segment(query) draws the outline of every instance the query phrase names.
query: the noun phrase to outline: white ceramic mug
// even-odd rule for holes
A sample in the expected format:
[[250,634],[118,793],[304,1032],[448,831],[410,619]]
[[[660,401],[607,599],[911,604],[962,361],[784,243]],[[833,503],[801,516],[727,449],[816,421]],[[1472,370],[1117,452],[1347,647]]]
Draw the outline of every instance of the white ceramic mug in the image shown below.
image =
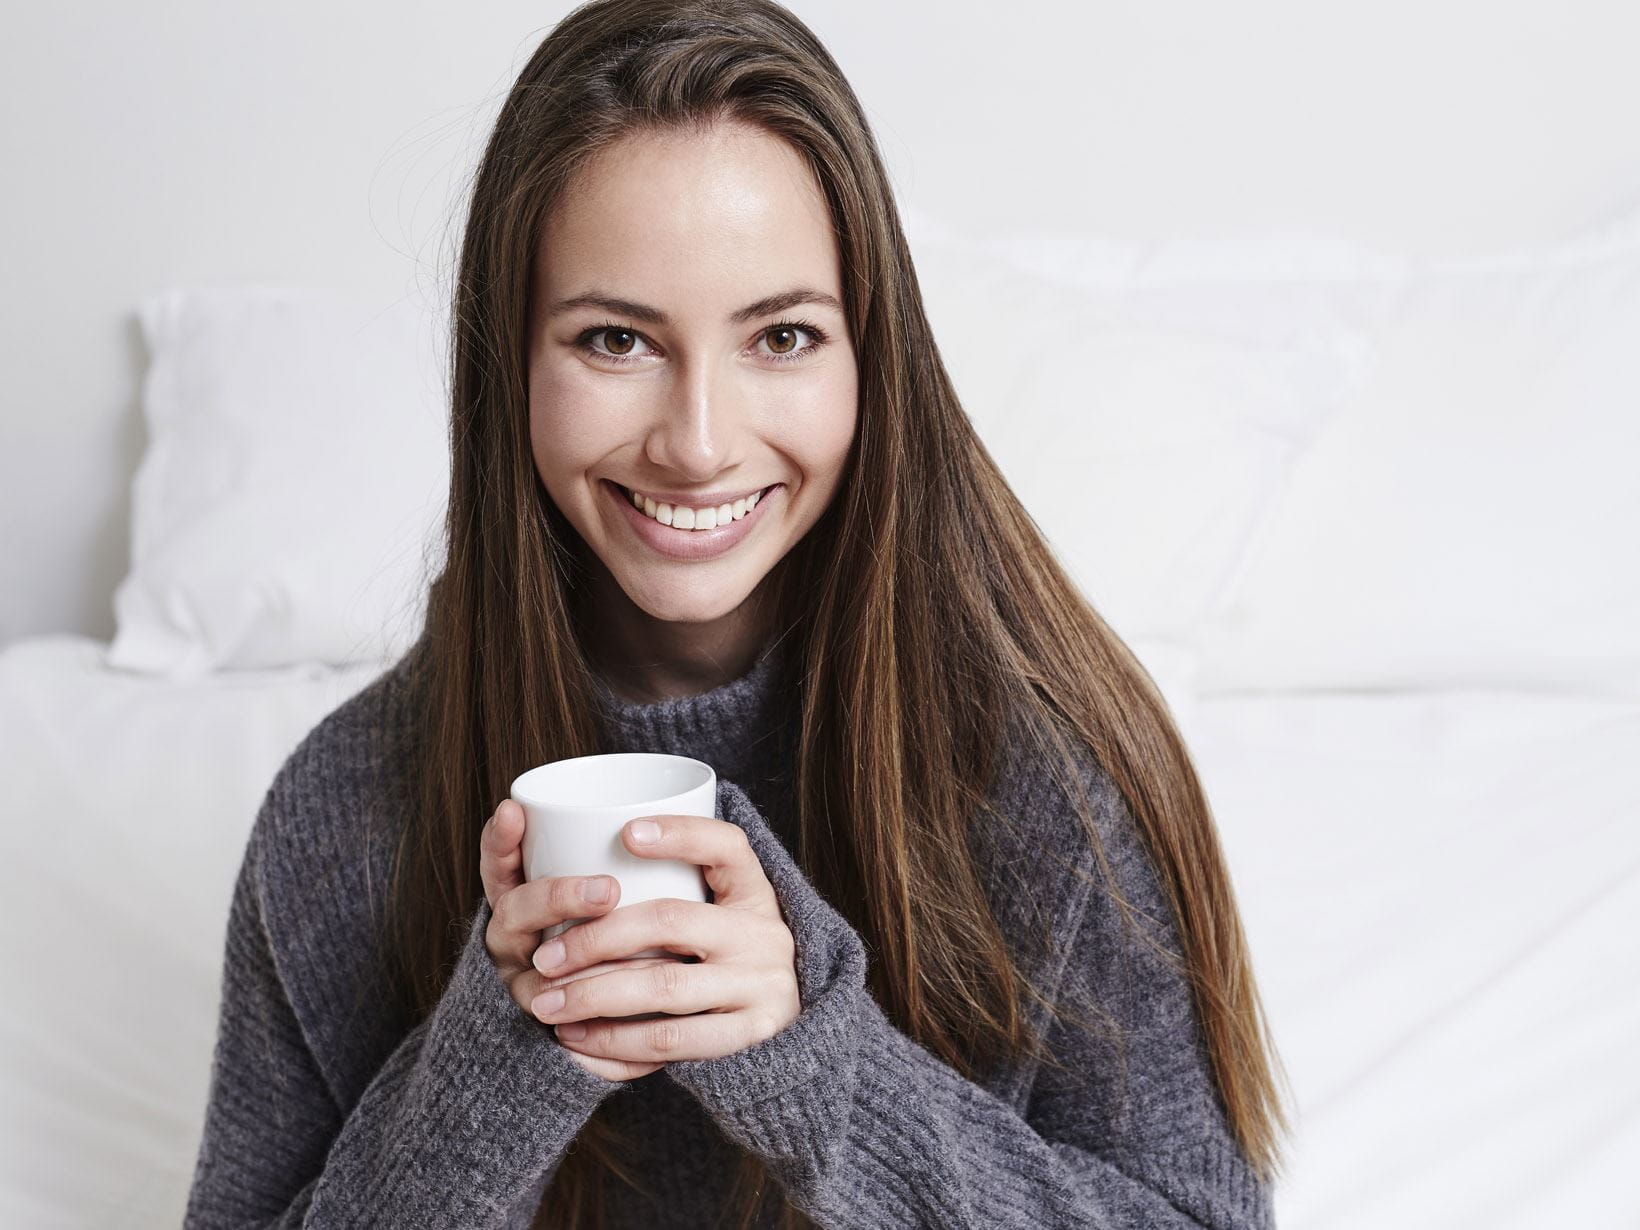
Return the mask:
[[[533,767],[513,780],[510,794],[527,816],[522,851],[525,880],[554,876],[610,875],[620,883],[619,907],[664,897],[706,902],[707,886],[700,866],[679,860],[642,858],[628,851],[620,836],[624,825],[633,818],[669,814],[715,817],[717,784],[714,768],[701,760],[663,753],[612,753],[569,758]],[[573,918],[545,930],[542,942],[587,919]],[[679,958],[663,948],[650,948],[630,956]],[[567,977],[565,981],[604,970],[607,962]]]

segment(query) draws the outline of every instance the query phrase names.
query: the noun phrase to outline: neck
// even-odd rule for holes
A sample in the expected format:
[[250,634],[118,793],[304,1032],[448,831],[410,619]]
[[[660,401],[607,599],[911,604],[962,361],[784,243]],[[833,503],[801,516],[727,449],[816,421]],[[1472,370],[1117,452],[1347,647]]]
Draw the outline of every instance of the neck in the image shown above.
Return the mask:
[[606,679],[594,674],[591,683],[601,717],[600,753],[657,752],[690,757],[712,765],[720,777],[739,784],[778,829],[788,835],[783,819],[791,810],[788,800],[795,763],[801,705],[797,647],[790,635],[774,637],[745,673],[708,690],[658,701],[635,701],[620,695]]
[[773,628],[767,585],[759,585],[738,608],[712,621],[691,623],[656,619],[633,603],[610,574],[599,567],[584,595],[582,625],[586,651],[594,667],[619,699],[637,703],[648,703],[701,694],[747,674],[766,646]]

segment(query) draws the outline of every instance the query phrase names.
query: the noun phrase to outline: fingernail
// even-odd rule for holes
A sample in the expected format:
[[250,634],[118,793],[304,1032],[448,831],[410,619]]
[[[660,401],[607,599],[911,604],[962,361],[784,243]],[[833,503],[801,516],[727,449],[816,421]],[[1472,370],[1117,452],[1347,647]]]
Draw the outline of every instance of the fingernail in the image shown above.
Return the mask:
[[660,835],[660,826],[652,820],[640,819],[632,822],[629,827],[632,840],[635,844],[651,844],[657,841]]
[[573,1041],[582,1039],[586,1032],[586,1026],[580,1023],[565,1023],[554,1027],[557,1036]]
[[596,877],[583,882],[582,894],[584,899],[590,903],[602,903],[609,899],[611,891],[611,881],[606,877]]
[[536,966],[539,971],[544,973],[562,964],[566,956],[566,947],[562,941],[554,940],[539,949],[536,956]]

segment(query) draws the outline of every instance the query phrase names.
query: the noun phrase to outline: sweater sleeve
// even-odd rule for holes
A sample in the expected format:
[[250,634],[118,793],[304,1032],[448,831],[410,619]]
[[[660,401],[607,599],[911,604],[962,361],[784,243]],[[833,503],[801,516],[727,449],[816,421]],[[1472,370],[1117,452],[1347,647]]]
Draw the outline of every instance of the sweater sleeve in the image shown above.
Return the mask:
[[314,1054],[312,1020],[295,1006],[319,1002],[307,980],[323,978],[324,955],[368,940],[338,931],[330,915],[302,918],[303,950],[284,950],[269,937],[270,897],[262,866],[262,833],[270,792],[235,881],[227,932],[220,1013],[203,1134],[185,1215],[185,1227],[500,1227],[527,1223],[545,1179],[603,1097],[621,1087],[576,1065],[545,1028],[518,1009],[498,974],[484,940],[491,907],[483,900],[466,925],[467,938],[439,1004],[398,1042],[351,1106],[340,1106],[328,1074],[344,1061],[334,1053]]
[[[690,1090],[727,1135],[762,1158],[796,1205],[824,1227],[1128,1227],[1266,1230],[1274,1224],[1269,1190],[1249,1168],[1215,1104],[1183,982],[1117,945],[1116,910],[1098,891],[1083,890],[1057,932],[1071,938],[1061,981],[1087,980],[1130,1036],[1127,1049],[1129,1105],[1116,1104],[1115,1055],[1090,1031],[1066,1026],[1049,1030],[1049,1044],[1069,1075],[1038,1076],[1029,1098],[1010,1100],[968,1079],[895,1027],[865,986],[866,954],[857,932],[818,894],[740,788],[723,783],[723,815],[745,829],[776,891],[795,941],[802,1011],[782,1032],[729,1056],[668,1064],[667,1074]],[[1135,836],[1109,852],[1130,902],[1152,912],[1160,893]],[[1111,785],[1100,803],[1108,816],[1114,809]]]

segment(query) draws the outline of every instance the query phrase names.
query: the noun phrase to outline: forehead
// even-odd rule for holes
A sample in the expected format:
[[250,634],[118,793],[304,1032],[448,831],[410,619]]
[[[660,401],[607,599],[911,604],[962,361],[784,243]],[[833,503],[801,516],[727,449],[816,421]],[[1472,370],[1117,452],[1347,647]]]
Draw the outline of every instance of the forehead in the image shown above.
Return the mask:
[[543,227],[536,268],[548,299],[576,293],[593,283],[648,302],[666,302],[686,311],[692,304],[734,300],[736,307],[769,287],[799,281],[840,297],[837,243],[822,189],[805,160],[791,145],[760,128],[728,122],[700,131],[646,131],[633,134],[599,153],[573,176]]

